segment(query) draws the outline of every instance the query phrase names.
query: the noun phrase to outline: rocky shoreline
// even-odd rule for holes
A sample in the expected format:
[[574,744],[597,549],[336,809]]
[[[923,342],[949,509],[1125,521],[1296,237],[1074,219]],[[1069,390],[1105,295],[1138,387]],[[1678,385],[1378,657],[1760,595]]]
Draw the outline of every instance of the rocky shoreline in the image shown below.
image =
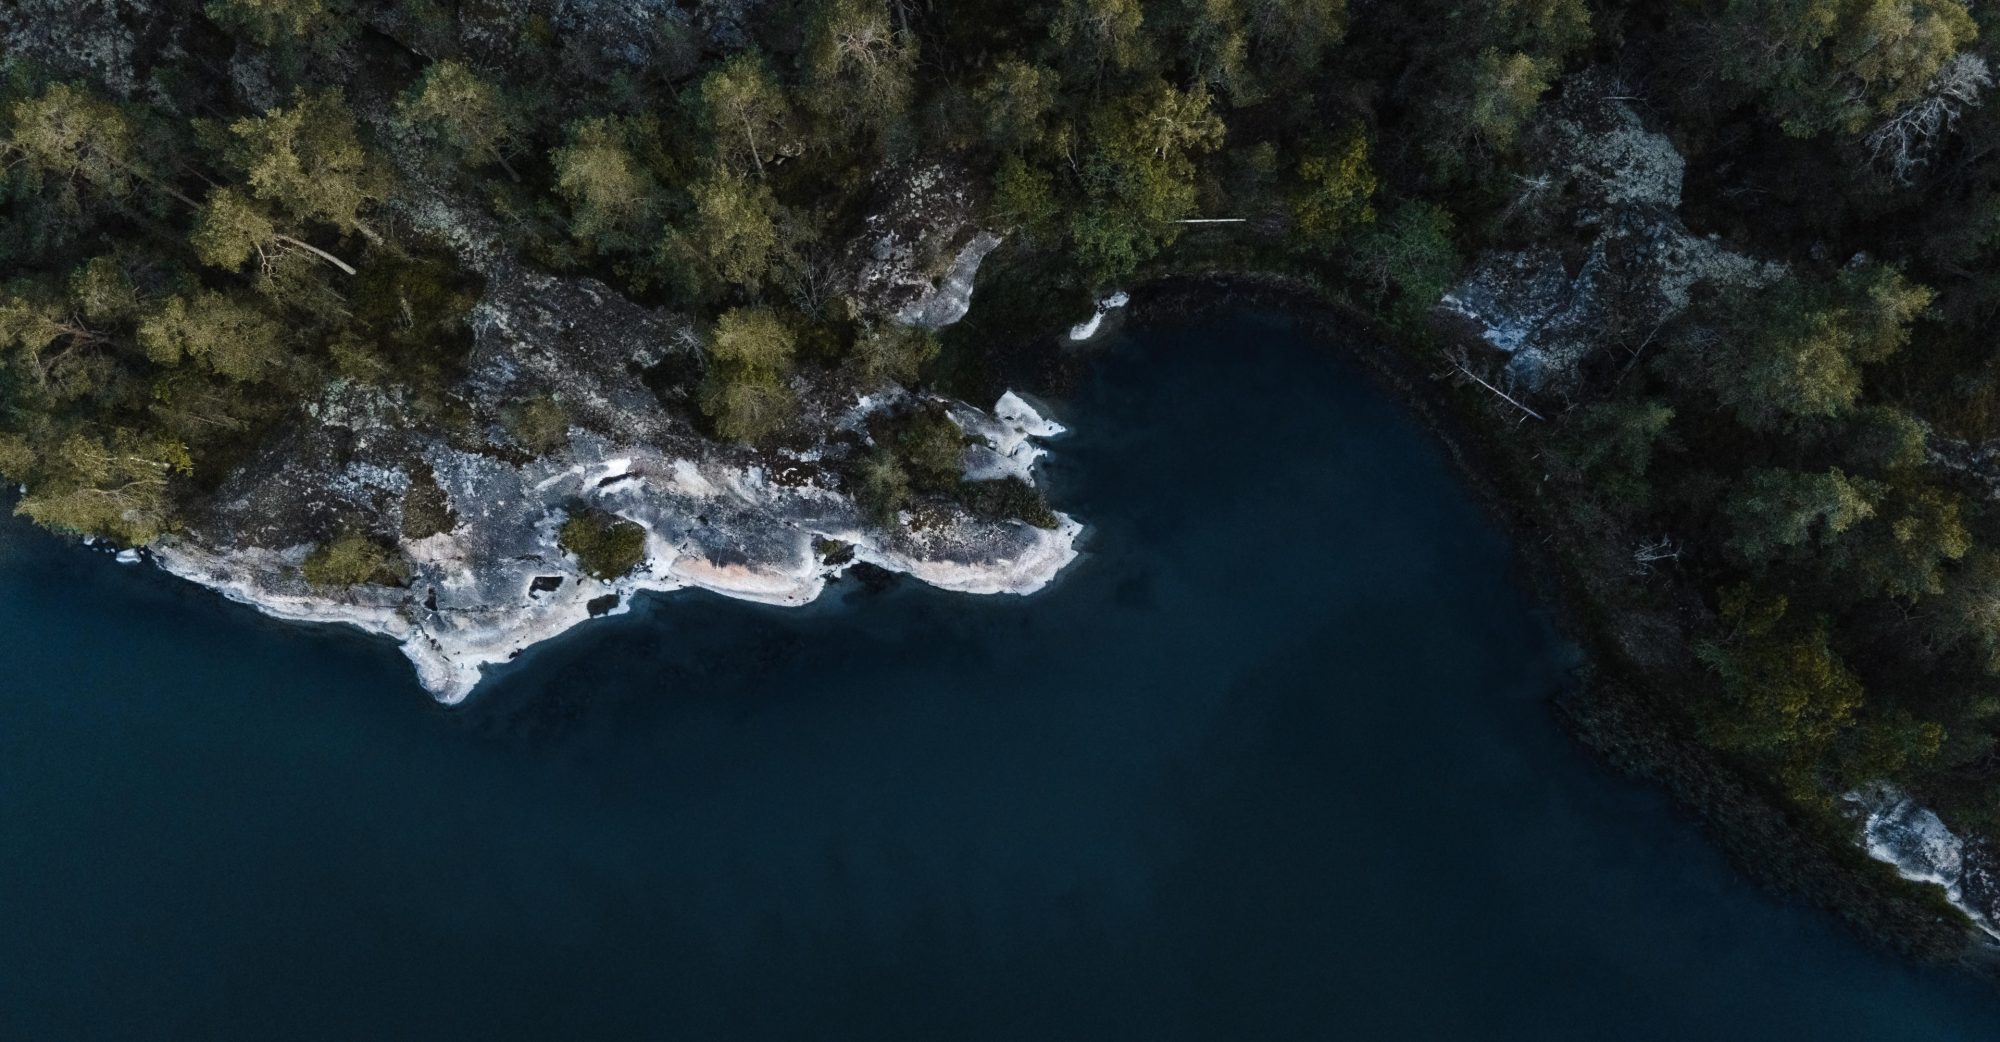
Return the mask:
[[[1034,593],[1076,558],[1080,521],[1038,504],[1033,463],[1064,429],[1010,390],[989,411],[860,373],[801,367],[782,388],[798,407],[779,431],[751,446],[716,438],[698,401],[712,333],[675,313],[640,306],[594,278],[548,276],[500,252],[479,224],[441,205],[428,215],[436,233],[485,279],[468,317],[472,350],[441,405],[400,388],[338,379],[199,503],[180,529],[148,547],[163,569],[283,620],[343,623],[399,641],[429,693],[444,703],[463,701],[490,668],[591,618],[624,611],[635,594],[695,588],[768,604],[803,605],[857,561],[965,594]],[[963,174],[935,165],[885,172],[880,213],[867,220],[834,273],[866,323],[932,332],[966,315],[980,264],[1002,241],[974,224]],[[902,492],[899,502],[866,501],[866,470],[913,419],[957,437],[932,485],[957,483],[961,492]],[[563,544],[564,524],[576,517],[610,518],[643,531],[643,552],[624,574],[600,575]],[[314,580],[312,558],[340,539],[384,556],[380,571],[336,584]],[[560,419],[529,437],[520,423],[527,402]]]
[[[2000,910],[2000,892],[1974,888],[1975,903],[1957,908],[1915,861],[1900,865],[1885,847],[1871,851],[1865,813],[1842,832],[1814,830],[1685,731],[1656,691],[1696,681],[1692,661],[1634,661],[1632,648],[1652,644],[1687,593],[1679,590],[1643,603],[1612,595],[1588,573],[1590,545],[1559,522],[1535,495],[1539,473],[1505,436],[1513,417],[1502,415],[1490,395],[1451,379],[1450,368],[1429,367],[1374,315],[1304,279],[1271,271],[1218,271],[1162,275],[1132,289],[1134,323],[1181,320],[1228,307],[1265,309],[1305,324],[1354,359],[1385,392],[1394,395],[1437,437],[1459,477],[1496,522],[1509,532],[1527,583],[1565,636],[1583,651],[1572,685],[1551,694],[1551,704],[1566,731],[1610,767],[1665,787],[1741,871],[1772,895],[1809,904],[1836,918],[1866,942],[1924,963],[1954,965],[2000,981],[2000,946],[1976,920]],[[1963,839],[1976,859],[1990,857],[1985,839]]]
[[[464,700],[491,667],[592,618],[624,612],[636,594],[697,588],[734,598],[788,607],[813,602],[831,579],[859,561],[960,593],[1029,594],[1042,588],[1076,557],[1081,523],[1059,512],[1054,528],[958,517],[918,530],[872,524],[838,488],[809,481],[788,485],[756,464],[737,466],[651,453],[583,435],[564,456],[518,467],[439,454],[430,461],[435,469],[464,466],[452,501],[462,504],[482,495],[501,509],[478,512],[449,532],[403,544],[416,571],[405,587],[368,585],[337,593],[314,586],[299,575],[311,543],[275,549],[179,536],[152,545],[151,555],[165,570],[279,619],[346,624],[399,641],[425,689],[447,705]],[[591,577],[558,544],[559,522],[582,503],[639,524],[646,532],[645,562],[632,574],[608,580]],[[1035,452],[1032,442],[1063,431],[1011,394],[993,417],[954,402],[951,412],[979,437],[970,467],[1026,474]]]
[[2000,949],[1989,925],[2000,920],[2000,892],[1982,882],[1992,874],[1991,842],[1979,834],[1955,831],[1906,794],[1852,802],[1852,814],[1807,817],[1699,741],[1670,692],[1699,690],[1714,678],[1695,657],[1687,635],[1708,610],[1698,592],[1666,573],[1633,568],[1629,547],[1656,533],[1608,532],[1582,525],[1547,500],[1545,468],[1519,426],[1542,422],[1517,399],[1562,401],[1583,371],[1619,345],[1636,355],[1659,328],[1688,306],[1693,286],[1766,283],[1782,270],[1690,232],[1679,216],[1682,163],[1669,141],[1639,121],[1599,72],[1570,80],[1540,131],[1560,142],[1544,178],[1528,186],[1551,227],[1570,230],[1569,261],[1547,246],[1489,252],[1437,304],[1424,331],[1398,327],[1315,280],[1254,270],[1167,274],[1132,291],[1136,321],[1201,313],[1223,303],[1271,308],[1317,327],[1354,356],[1438,434],[1465,483],[1513,535],[1529,581],[1585,655],[1575,686],[1554,695],[1557,712],[1574,737],[1618,768],[1664,784],[1740,867],[1766,889],[1833,913],[1870,942],[1926,962],[1957,964],[2000,978]]

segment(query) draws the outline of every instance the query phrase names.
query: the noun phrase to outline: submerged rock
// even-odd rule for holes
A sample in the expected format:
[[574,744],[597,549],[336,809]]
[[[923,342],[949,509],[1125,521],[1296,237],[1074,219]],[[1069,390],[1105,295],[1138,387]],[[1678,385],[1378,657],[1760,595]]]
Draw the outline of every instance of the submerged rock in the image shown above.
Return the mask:
[[[163,568],[283,619],[348,623],[399,641],[426,688],[442,701],[458,702],[477,685],[484,669],[594,616],[627,610],[634,593],[695,587],[768,604],[801,605],[818,596],[828,579],[858,561],[961,592],[1026,594],[1042,588],[1075,556],[1080,523],[1058,513],[1053,527],[979,516],[949,501],[924,502],[921,515],[883,524],[846,489],[838,463],[869,447],[865,421],[873,412],[914,404],[916,397],[894,386],[857,399],[829,379],[794,378],[804,415],[778,450],[760,451],[710,440],[696,427],[689,385],[702,367],[700,338],[684,319],[639,307],[591,279],[561,279],[502,265],[471,317],[476,336],[468,370],[452,391],[462,410],[445,415],[404,393],[341,382],[328,387],[304,420],[230,477],[184,531],[151,547]],[[939,402],[971,438],[968,471],[1031,480],[1037,440],[1064,430],[1009,393],[991,414],[960,402]],[[644,559],[631,573],[608,582],[593,578],[559,546],[562,523],[582,510],[604,510],[644,529]],[[304,577],[307,555],[337,535],[358,531],[392,551],[402,574],[343,589],[316,586]],[[518,443],[504,420],[522,401],[556,401],[570,422],[566,446],[537,453]],[[648,381],[664,370],[680,379]]]

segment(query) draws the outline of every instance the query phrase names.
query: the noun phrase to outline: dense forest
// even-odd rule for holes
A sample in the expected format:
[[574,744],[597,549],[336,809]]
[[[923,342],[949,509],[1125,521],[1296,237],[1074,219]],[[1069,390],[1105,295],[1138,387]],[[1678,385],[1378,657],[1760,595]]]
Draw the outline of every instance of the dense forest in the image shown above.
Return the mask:
[[[1461,397],[1544,483],[1538,505],[1617,597],[1686,596],[1674,636],[1696,666],[1667,693],[1689,732],[1810,816],[1859,782],[1895,777],[1968,827],[2000,827],[2000,524],[1985,466],[2000,429],[2000,368],[1987,327],[2000,300],[2000,114],[1984,49],[1995,14],[1959,0],[1012,0],[777,0],[664,4],[515,0],[25,0],[0,17],[0,475],[24,488],[18,511],[51,528],[138,544],[172,531],[182,510],[331,379],[405,385],[445,425],[480,278],[409,215],[442,199],[470,201],[498,220],[510,251],[549,271],[592,274],[636,300],[697,316],[709,332],[697,401],[715,437],[754,444],[784,423],[798,369],[917,385],[979,364],[979,352],[1065,324],[1098,291],[1176,272],[1274,272],[1373,316],[1380,334],[1425,365],[1450,349],[1431,309],[1482,249],[1562,238],[1523,204],[1536,117],[1578,69],[1609,69],[1688,160],[1687,222],[1785,270],[1775,285],[1703,295],[1685,315],[1588,367],[1580,385],[1535,401],[1532,421],[1470,385]],[[942,337],[871,320],[829,287],[828,270],[882,170],[929,162],[970,172],[985,226],[1006,236],[981,285],[997,301]],[[67,44],[78,10],[101,8],[137,38],[129,60],[102,61]],[[861,479],[892,490],[941,469],[920,431]],[[523,445],[563,438],[562,403],[540,399],[513,418]],[[381,578],[365,545],[320,562],[330,581]]]

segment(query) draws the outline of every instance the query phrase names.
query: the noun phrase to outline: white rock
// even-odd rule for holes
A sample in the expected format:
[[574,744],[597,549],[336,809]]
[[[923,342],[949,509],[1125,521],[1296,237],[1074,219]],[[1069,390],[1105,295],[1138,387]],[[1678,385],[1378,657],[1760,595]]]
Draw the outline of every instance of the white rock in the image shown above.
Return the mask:
[[1046,452],[1035,440],[1051,438],[1067,432],[1063,425],[1042,417],[1038,411],[1013,392],[1009,390],[1001,397],[990,415],[963,406],[950,410],[950,417],[969,433],[983,441],[966,450],[963,476],[970,481],[995,480],[1013,477],[1032,483],[1033,464]]
[[1129,295],[1121,290],[1110,294],[1099,300],[1092,315],[1084,321],[1073,326],[1068,334],[1071,341],[1082,341],[1090,339],[1097,333],[1103,320],[1110,311],[1129,305]]

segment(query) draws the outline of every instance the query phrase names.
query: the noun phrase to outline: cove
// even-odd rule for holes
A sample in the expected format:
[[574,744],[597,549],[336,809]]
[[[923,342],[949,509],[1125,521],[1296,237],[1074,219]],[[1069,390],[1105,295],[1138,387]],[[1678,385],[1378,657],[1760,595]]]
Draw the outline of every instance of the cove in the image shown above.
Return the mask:
[[1610,774],[1564,738],[1547,707],[1572,656],[1521,586],[1509,544],[1459,487],[1432,438],[1329,345],[1269,315],[1239,314],[1115,335],[1053,414],[1076,430],[1045,463],[1055,501],[1091,524],[1084,560],[1032,599],[960,597],[905,582],[843,581],[815,606],[790,611],[677,593],[533,650],[455,710],[430,703],[393,647],[349,632],[278,624],[151,569],[132,569],[9,522],[0,535],[0,1034],[9,1039],[697,1038],[872,1039],[1992,1039],[2000,998],[1969,979],[1915,970],[1861,948],[1811,911],[1775,904],[1743,883],[1656,791]]

